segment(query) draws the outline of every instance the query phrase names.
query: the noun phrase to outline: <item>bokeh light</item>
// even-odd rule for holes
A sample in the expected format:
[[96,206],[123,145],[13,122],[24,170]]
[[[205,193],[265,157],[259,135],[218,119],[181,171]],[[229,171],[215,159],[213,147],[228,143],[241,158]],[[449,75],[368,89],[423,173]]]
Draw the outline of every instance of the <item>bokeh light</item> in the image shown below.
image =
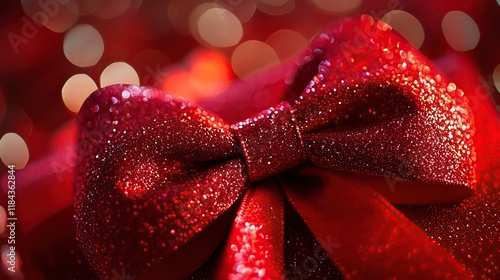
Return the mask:
[[493,73],[492,77],[494,82],[494,84],[498,92],[500,92],[500,64],[498,64],[494,70]]
[[352,10],[360,6],[362,2],[362,0],[312,0],[313,3],[319,8],[324,11],[337,14],[338,13],[344,13]]
[[285,60],[286,59],[294,56],[305,49],[308,44],[308,41],[305,36],[298,32],[293,30],[287,29],[282,29],[273,33],[267,38],[265,42],[274,49],[281,60]]
[[[240,21],[235,15],[226,9],[221,7],[210,7],[202,12],[198,19],[195,11],[200,9],[197,8],[192,15],[190,20],[193,25],[195,24],[197,33],[202,41],[201,43],[206,43],[212,46],[219,47],[229,47],[237,44],[240,40],[243,34],[243,29]],[[201,6],[201,10],[208,5]]]
[[69,29],[78,20],[79,14],[79,7],[77,1],[73,0],[57,1],[22,0],[21,1],[22,7],[25,13],[34,21],[42,25],[55,32],[63,32]]
[[479,41],[480,37],[480,32],[478,27],[474,19],[467,14],[461,11],[449,11],[444,17],[442,23],[442,27],[443,33],[447,41],[452,48],[458,51],[466,51],[474,49],[477,45]]
[[[9,263],[10,256],[7,255],[11,253],[10,246],[3,244],[0,248],[1,257],[3,269],[4,267],[7,271],[6,267],[7,268],[12,266]],[[16,274],[20,273],[20,270],[22,266],[22,260],[20,256],[16,250],[15,253],[15,260],[14,273]],[[24,278],[20,275],[13,275],[13,278],[9,278],[11,279],[15,279],[15,280]],[[13,272],[8,271],[11,273]]]
[[278,64],[280,60],[275,50],[267,44],[261,41],[255,40],[251,40],[241,43],[233,52],[231,58],[231,63],[234,73],[239,77],[244,77],[258,70]]
[[93,91],[97,90],[97,85],[92,79],[92,78],[85,74],[76,74],[68,79],[64,85],[62,89],[62,95],[63,101],[69,110],[76,113],[80,110],[81,106],[85,100]]
[[205,98],[212,97],[228,84],[233,77],[230,65],[228,59],[220,53],[215,51],[199,50],[191,54],[186,67],[175,67],[167,72],[166,76],[161,86],[164,91],[169,92],[177,96],[181,96],[194,101]]
[[0,205],[0,235],[4,234],[6,230],[7,220],[7,216],[5,208]]
[[161,85],[161,89],[176,96],[179,96],[188,99],[195,102],[198,97],[191,87],[196,83],[193,82],[193,78],[189,72],[184,70],[178,69],[174,69],[176,70],[171,70],[165,78]]
[[20,169],[24,168],[27,163],[29,159],[29,153],[28,148],[24,140],[18,134],[14,133],[6,133],[0,140],[0,157],[3,163],[7,166],[13,164],[16,169]]
[[256,9],[256,4],[254,0],[229,0],[227,1],[217,1],[217,3],[221,5],[238,17],[239,21],[243,23],[248,22],[252,18],[255,13]]
[[83,25],[78,25],[69,30],[64,39],[63,47],[66,58],[75,65],[81,67],[87,67],[95,65],[101,57],[104,51],[104,42],[99,32],[93,27],[87,24],[81,24]]
[[391,26],[395,30],[408,40],[415,48],[420,48],[425,38],[425,33],[422,25],[418,19],[414,16],[406,11],[398,10],[392,10],[384,15],[381,20],[385,22]]
[[293,0],[256,0],[256,5],[257,9],[266,14],[274,16],[283,15],[293,12],[295,8],[295,1]]
[[15,120],[15,124],[14,125],[16,133],[23,136],[24,137],[29,137],[33,131],[33,121],[26,111],[26,110],[21,107],[17,106],[11,106],[13,105],[9,106],[8,107],[8,108],[5,121],[8,122],[9,119],[13,119]]
[[[168,5],[167,15],[171,23],[174,28],[178,33],[186,35],[190,33],[190,22],[189,24],[190,15],[192,15],[197,4],[193,1],[173,1]],[[199,6],[204,5],[203,3]]]
[[103,0],[99,1],[98,7],[92,14],[97,17],[103,19],[111,19],[121,15],[122,14],[128,9],[131,4],[131,0]]
[[201,51],[193,55],[191,65],[191,73],[201,84],[202,88],[211,88],[221,84],[225,84],[232,78],[231,71],[227,58],[221,54],[215,51]]
[[79,1],[79,12],[81,16],[91,15],[92,14],[96,12],[100,7],[101,0],[86,0],[84,1]]
[[130,84],[139,85],[140,83],[138,75],[134,68],[125,62],[115,62],[106,67],[101,74],[100,79],[100,86],[103,87],[110,85],[117,84]]

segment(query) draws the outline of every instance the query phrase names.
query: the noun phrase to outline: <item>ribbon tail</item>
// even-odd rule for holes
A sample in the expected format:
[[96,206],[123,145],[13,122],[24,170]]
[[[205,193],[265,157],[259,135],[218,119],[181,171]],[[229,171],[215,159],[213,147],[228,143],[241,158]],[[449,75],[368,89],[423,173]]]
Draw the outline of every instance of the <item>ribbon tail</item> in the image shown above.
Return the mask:
[[220,260],[215,279],[281,279],[283,274],[284,202],[283,195],[278,185],[269,179],[258,184],[246,193],[231,230]]
[[452,278],[457,279],[470,278],[462,266],[449,254],[437,245],[421,230],[416,227],[397,210],[372,190],[364,186],[353,177],[338,174],[317,168],[303,168],[295,175],[283,176],[282,181],[286,195],[320,243],[332,261],[344,274],[347,278],[374,279],[384,279],[394,277],[428,279],[441,279]]

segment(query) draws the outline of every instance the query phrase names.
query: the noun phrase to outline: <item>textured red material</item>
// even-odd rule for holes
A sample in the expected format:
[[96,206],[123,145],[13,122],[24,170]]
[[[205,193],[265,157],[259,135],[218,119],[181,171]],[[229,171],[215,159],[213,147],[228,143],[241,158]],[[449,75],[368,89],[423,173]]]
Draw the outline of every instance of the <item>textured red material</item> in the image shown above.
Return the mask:
[[260,114],[238,123],[232,126],[240,142],[245,159],[247,171],[250,181],[257,181],[277,174],[296,166],[305,161],[304,145],[302,141],[302,137],[298,126],[291,110],[291,106],[286,102],[279,103],[279,105],[264,111]]
[[[426,204],[457,202],[471,194],[477,178],[475,171],[477,156],[473,140],[476,129],[464,92],[448,80],[415,49],[384,24],[364,15],[361,19],[343,21],[318,36],[298,62],[297,73],[287,91],[291,109],[277,106],[232,127],[215,115],[187,101],[178,99],[156,89],[126,85],[117,85],[98,90],[84,104],[78,120],[79,134],[75,211],[78,238],[84,253],[96,272],[103,278],[112,277],[115,270],[136,276],[153,271],[165,279],[174,274],[163,268],[172,255],[185,256],[192,254],[209,256],[221,240],[217,238],[206,238],[204,244],[193,251],[193,241],[215,229],[209,227],[242,199],[234,224],[222,223],[230,233],[216,262],[221,264],[204,272],[205,277],[235,278],[255,276],[264,279],[274,279],[280,275],[312,275],[329,278],[339,275],[332,269],[318,269],[319,265],[334,266],[346,278],[365,278],[369,277],[468,278],[471,273],[389,203]],[[303,272],[295,266],[288,272],[282,256],[288,247],[299,248],[301,244],[294,244],[284,236],[295,236],[284,212],[287,204],[293,206],[320,246],[292,262],[302,264]],[[198,268],[202,260],[193,261],[185,260],[175,277],[187,276]],[[256,131],[270,135],[268,143],[258,136]],[[302,162],[293,172],[279,173]],[[271,168],[262,168],[265,158],[271,162]],[[276,111],[279,116],[274,123],[269,116]]]
[[284,228],[284,204],[283,195],[276,183],[271,181],[256,184],[255,188],[248,191],[244,198],[236,219],[228,237],[227,244],[222,255],[222,261],[217,269],[217,273],[215,279],[237,279],[243,276],[248,279],[254,278],[259,279],[278,279],[282,277],[284,272],[283,252]]

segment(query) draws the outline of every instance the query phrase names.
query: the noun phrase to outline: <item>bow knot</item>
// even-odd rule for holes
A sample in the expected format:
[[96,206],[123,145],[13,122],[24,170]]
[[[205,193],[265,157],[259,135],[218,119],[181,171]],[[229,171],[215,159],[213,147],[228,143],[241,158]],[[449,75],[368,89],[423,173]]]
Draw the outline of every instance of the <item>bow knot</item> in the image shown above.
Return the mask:
[[275,106],[268,109],[256,115],[234,125],[232,127],[240,143],[241,151],[243,153],[247,167],[247,171],[250,181],[257,181],[275,175],[300,164],[305,160],[305,154],[303,146],[302,137],[295,117],[293,113],[293,109],[288,102],[283,102]]
[[[304,251],[299,245],[306,234],[319,242],[333,264],[349,278],[390,278],[387,273],[400,269],[419,272],[405,277],[433,278],[460,275],[461,268],[388,204],[425,204],[455,202],[471,194],[475,180],[473,132],[474,126],[463,92],[450,83],[407,42],[367,15],[357,20],[347,20],[322,34],[312,43],[295,70],[296,76],[292,81],[282,81],[282,95],[290,94],[294,103],[283,102],[232,126],[222,118],[191,103],[155,89],[128,85],[115,85],[96,91],[83,104],[79,117],[78,164],[76,170],[75,204],[76,232],[85,254],[102,277],[111,277],[111,270],[124,268],[137,274],[157,272],[160,279],[185,277],[206,261],[223,238],[227,237],[216,279],[251,277],[276,279],[285,274],[285,265],[290,266],[295,252]],[[261,180],[301,164],[306,160],[310,165],[297,168],[298,177],[290,173],[276,180]],[[266,91],[247,86],[233,91],[244,96]],[[331,250],[320,241],[331,236],[342,245]],[[292,222],[295,214],[306,222],[301,233],[289,233],[299,227]],[[370,40],[355,40],[360,32]]]

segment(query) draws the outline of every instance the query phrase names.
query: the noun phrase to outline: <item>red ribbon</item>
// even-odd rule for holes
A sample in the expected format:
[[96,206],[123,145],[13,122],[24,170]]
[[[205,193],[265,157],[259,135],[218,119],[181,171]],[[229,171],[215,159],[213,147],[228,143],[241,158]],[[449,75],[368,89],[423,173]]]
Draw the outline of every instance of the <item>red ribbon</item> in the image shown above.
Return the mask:
[[75,212],[78,239],[84,252],[94,269],[103,277],[112,277],[116,271],[136,276],[167,278],[187,277],[208,259],[229,231],[216,266],[211,272],[218,279],[302,277],[300,271],[285,268],[286,251],[301,246],[284,237],[293,225],[284,222],[288,213],[296,210],[320,245],[319,249],[304,255],[304,264],[324,277],[334,277],[330,272],[314,270],[314,261],[330,260],[346,278],[386,278],[396,276],[425,278],[468,277],[459,264],[389,204],[427,204],[455,202],[471,194],[473,189],[475,152],[472,138],[474,127],[463,92],[450,83],[415,49],[386,25],[366,15],[358,19],[345,20],[318,36],[298,62],[296,74],[287,91],[289,100],[233,125],[185,100],[178,99],[156,89],[127,85],[115,85],[98,90],[85,102],[79,116],[78,164],[76,173]]

